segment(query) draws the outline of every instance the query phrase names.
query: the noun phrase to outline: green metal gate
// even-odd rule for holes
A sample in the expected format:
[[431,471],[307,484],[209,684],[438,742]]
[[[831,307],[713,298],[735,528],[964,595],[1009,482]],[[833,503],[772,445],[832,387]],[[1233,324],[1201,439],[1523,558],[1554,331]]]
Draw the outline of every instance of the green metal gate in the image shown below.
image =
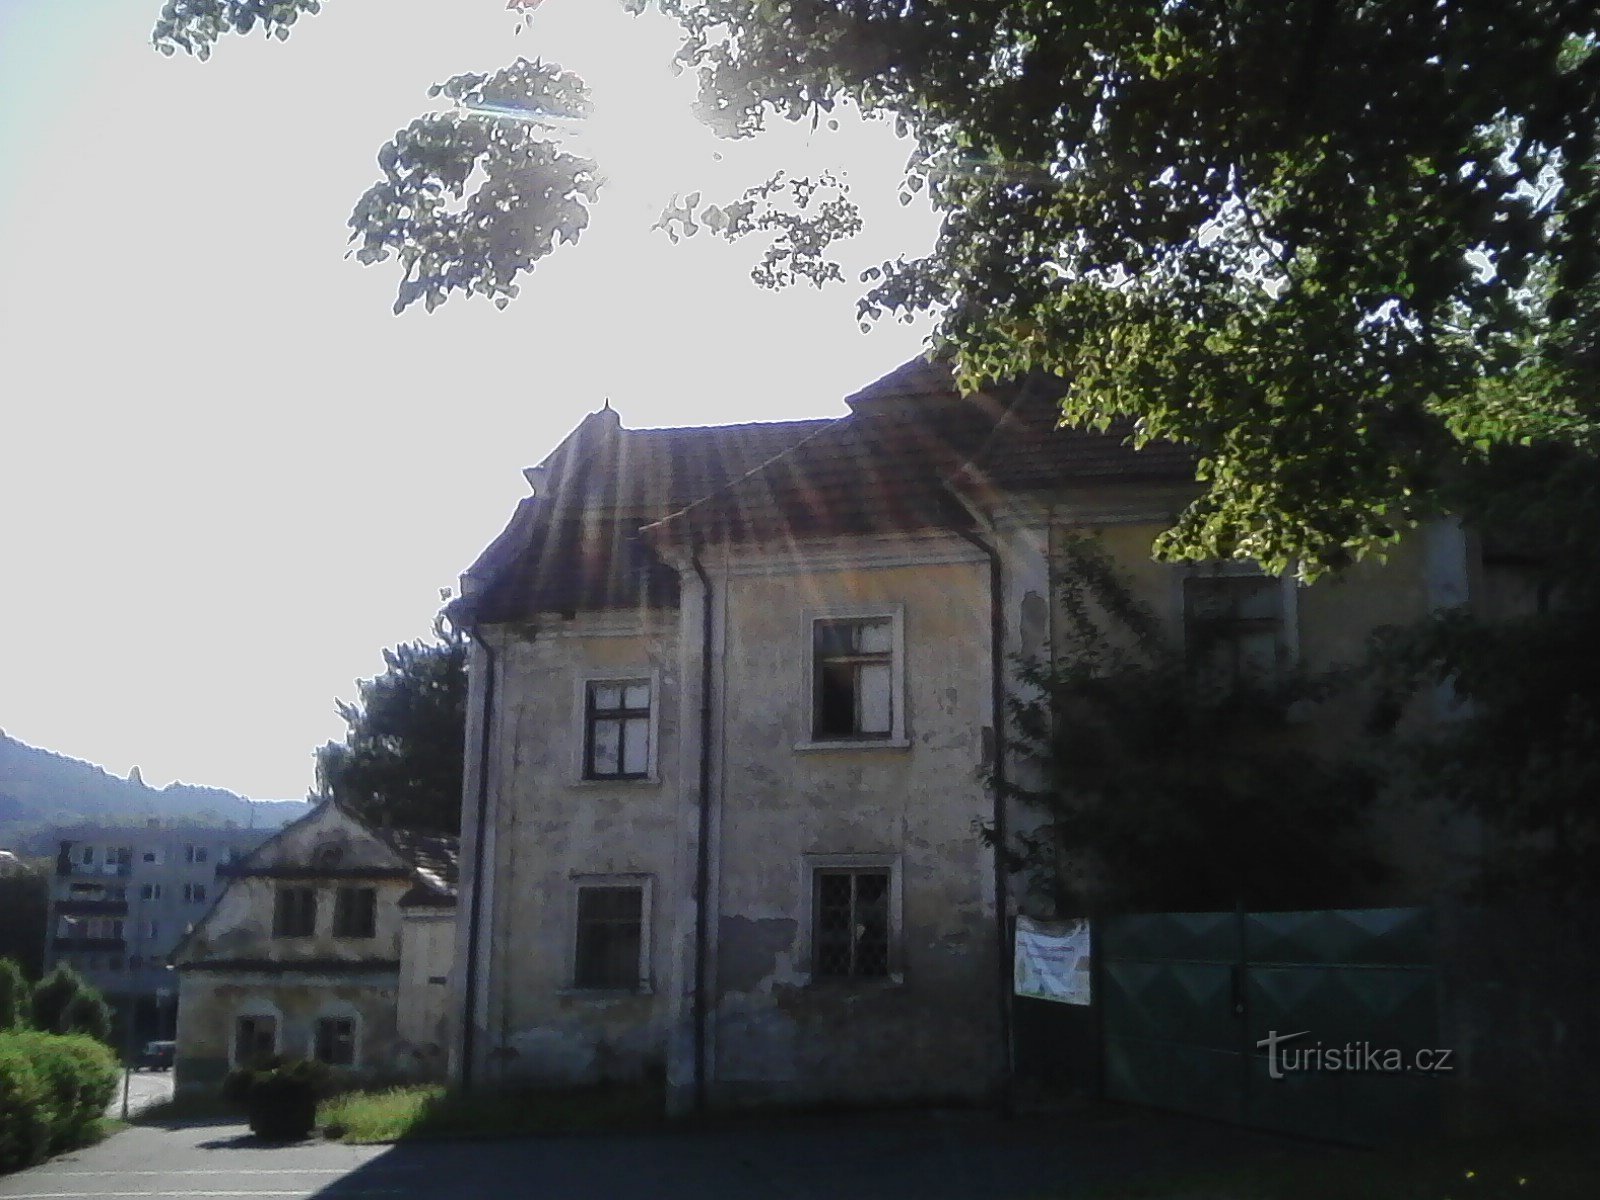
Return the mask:
[[[1417,1069],[1417,1054],[1438,1050],[1438,1014],[1431,914],[1424,908],[1248,913],[1171,913],[1116,916],[1099,923],[1096,958],[1102,1024],[1104,1088],[1107,1097],[1263,1128],[1361,1144],[1374,1144],[1434,1126],[1443,1071]],[[1261,1043],[1276,1036],[1276,1056]]]

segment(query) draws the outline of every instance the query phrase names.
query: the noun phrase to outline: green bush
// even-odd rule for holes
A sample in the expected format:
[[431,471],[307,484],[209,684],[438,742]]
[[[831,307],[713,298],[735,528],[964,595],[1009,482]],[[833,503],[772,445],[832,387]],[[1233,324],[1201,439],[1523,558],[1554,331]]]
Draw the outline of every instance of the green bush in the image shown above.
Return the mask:
[[15,1034],[0,1034],[0,1171],[17,1170],[39,1161],[47,1152],[50,1139],[50,1104],[47,1085],[41,1079],[30,1058],[13,1041]]
[[332,1074],[324,1064],[308,1060],[274,1058],[233,1070],[223,1082],[222,1094],[227,1101],[245,1108],[252,1131],[265,1140],[297,1140],[307,1135],[314,1126],[317,1102],[332,1092]]
[[59,1035],[20,1030],[0,1033],[0,1169],[16,1169],[83,1142],[101,1116],[114,1093],[118,1067],[110,1049],[86,1035]]
[[84,1033],[101,1041],[109,1041],[111,1022],[110,1010],[101,995],[68,965],[57,966],[34,986],[31,998],[32,1027],[40,1031],[59,1034]]

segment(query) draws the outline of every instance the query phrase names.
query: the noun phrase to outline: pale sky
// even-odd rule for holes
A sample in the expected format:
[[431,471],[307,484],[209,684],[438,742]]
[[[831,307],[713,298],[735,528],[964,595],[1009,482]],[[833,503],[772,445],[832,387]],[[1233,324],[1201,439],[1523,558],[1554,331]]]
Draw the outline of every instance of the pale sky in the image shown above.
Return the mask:
[[[885,126],[844,120],[840,132],[787,127],[755,143],[723,144],[693,122],[688,81],[671,77],[672,26],[622,14],[616,0],[548,0],[521,35],[500,0],[337,0],[283,43],[227,38],[208,63],[155,54],[147,40],[160,0],[0,0],[0,727],[12,737],[162,785],[176,778],[264,799],[302,797],[311,785],[313,748],[344,733],[332,702],[381,669],[381,648],[427,634],[440,594],[504,523],[526,486],[519,473],[608,397],[630,427],[838,415],[844,396],[920,350],[927,325],[856,327],[856,270],[930,245],[936,224],[924,203],[901,208],[894,187],[908,148]],[[614,178],[581,242],[543,260],[506,312],[458,296],[436,312],[393,317],[394,268],[343,260],[350,207],[378,175],[373,156],[390,134],[430,107],[426,87],[461,71],[494,69],[520,54],[554,60],[588,78],[597,106],[593,145]],[[699,238],[674,246],[648,226],[674,191],[727,200],[777,167],[846,170],[869,227],[843,254],[848,285],[770,293],[748,280],[760,247]]]

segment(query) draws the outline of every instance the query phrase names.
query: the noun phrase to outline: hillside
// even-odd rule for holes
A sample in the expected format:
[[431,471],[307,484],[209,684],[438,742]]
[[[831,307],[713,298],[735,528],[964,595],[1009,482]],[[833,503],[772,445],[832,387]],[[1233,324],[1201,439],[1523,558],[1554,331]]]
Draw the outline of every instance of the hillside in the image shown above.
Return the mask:
[[98,766],[23,744],[0,733],[0,845],[25,844],[47,827],[90,821],[117,824],[137,824],[153,817],[219,825],[232,821],[241,826],[276,827],[307,811],[303,801],[251,801],[226,790],[179,783],[155,790],[137,779],[116,778]]

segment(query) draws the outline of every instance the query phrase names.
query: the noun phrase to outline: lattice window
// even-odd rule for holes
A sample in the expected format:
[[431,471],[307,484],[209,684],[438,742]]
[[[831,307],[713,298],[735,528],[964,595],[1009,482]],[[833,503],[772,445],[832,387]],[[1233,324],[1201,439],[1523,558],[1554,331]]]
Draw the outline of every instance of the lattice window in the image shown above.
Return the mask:
[[884,870],[819,869],[814,875],[813,974],[819,978],[866,978],[888,976],[890,961],[890,875]]
[[355,1022],[350,1018],[324,1017],[317,1020],[315,1028],[314,1055],[317,1061],[336,1066],[352,1066],[355,1061]]
[[333,932],[335,937],[360,938],[373,938],[376,932],[376,889],[369,887],[340,887],[335,894],[334,925]]
[[310,937],[315,933],[316,915],[316,892],[314,888],[299,886],[280,886],[275,894],[273,937]]
[[650,770],[651,688],[649,681],[595,681],[588,684],[586,692],[584,777],[591,779],[647,779]]
[[577,988],[613,990],[641,990],[646,981],[642,960],[644,905],[643,886],[611,886],[587,885],[579,887],[577,895],[577,921],[574,983]]
[[1283,582],[1277,578],[1258,574],[1195,575],[1184,580],[1185,636],[1190,657],[1229,679],[1269,678],[1278,672],[1287,659]]

